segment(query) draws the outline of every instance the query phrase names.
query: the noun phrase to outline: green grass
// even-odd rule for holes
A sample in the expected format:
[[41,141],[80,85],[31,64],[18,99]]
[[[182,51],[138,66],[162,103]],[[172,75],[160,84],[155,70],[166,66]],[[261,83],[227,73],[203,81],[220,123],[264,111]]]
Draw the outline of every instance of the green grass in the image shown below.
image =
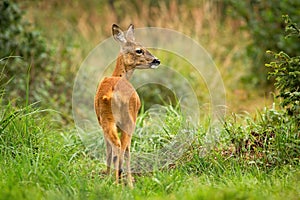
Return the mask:
[[[61,125],[57,124],[31,105],[20,110],[10,105],[2,106],[1,119],[5,119],[13,113],[22,112],[18,116],[10,119],[8,125],[1,130],[0,141],[1,149],[0,156],[0,199],[123,199],[280,199],[284,196],[290,199],[298,199],[300,195],[300,173],[299,162],[283,163],[268,167],[251,164],[243,157],[235,154],[227,155],[216,149],[202,157],[198,155],[202,144],[195,143],[191,149],[177,161],[173,167],[139,175],[135,175],[135,186],[132,190],[123,185],[115,185],[113,176],[98,175],[104,166],[97,160],[92,157],[83,145],[75,130],[66,128],[60,129]],[[199,133],[199,141],[204,140]],[[221,148],[221,144],[217,144],[216,148]]]
[[[222,17],[208,1],[192,8],[192,12],[188,12],[187,5],[173,4],[171,13],[163,2],[158,11],[146,4],[142,5],[142,11],[139,15],[133,5],[119,1],[120,5],[114,6],[125,8],[112,13],[107,2],[90,2],[70,1],[67,6],[57,2],[28,2],[23,3],[27,18],[49,39],[48,44],[54,52],[57,65],[55,76],[60,77],[59,86],[54,96],[46,90],[46,98],[42,98],[42,104],[63,112],[59,113],[49,110],[41,110],[39,104],[30,105],[29,80],[29,72],[26,81],[26,96],[25,107],[16,107],[18,99],[8,95],[0,88],[0,199],[6,200],[17,199],[164,199],[300,199],[300,171],[299,160],[300,151],[299,126],[297,122],[280,110],[273,108],[259,112],[255,117],[235,114],[227,118],[220,132],[221,138],[212,143],[205,136],[208,129],[209,120],[205,120],[195,130],[195,140],[184,154],[170,166],[148,173],[134,175],[136,185],[132,190],[125,186],[114,184],[114,176],[104,176],[99,174],[105,167],[83,144],[66,110],[70,107],[73,78],[81,62],[95,45],[110,36],[111,23],[119,23],[123,28],[133,22],[137,27],[154,26],[169,28],[185,33],[203,45],[211,54],[219,69],[226,87],[228,109],[235,112],[250,111],[257,107],[262,107],[270,100],[260,94],[261,90],[250,87],[240,79],[251,70],[251,61],[246,55],[246,47],[250,39],[248,33],[239,31],[240,24],[235,19],[227,18],[221,23]],[[171,107],[165,112],[161,127],[149,126],[148,111],[140,115],[132,146],[134,152],[154,152],[170,142],[176,135],[187,129],[184,118]],[[188,70],[189,65],[185,61],[165,52],[159,52],[157,56],[176,69],[195,84],[198,89],[197,96],[205,102],[208,95],[203,81]],[[49,23],[58,28],[49,30]],[[117,20],[121,15],[125,15],[124,20]],[[204,147],[210,143],[209,151]],[[125,14],[120,11],[129,10]],[[17,96],[22,100],[23,96]]]

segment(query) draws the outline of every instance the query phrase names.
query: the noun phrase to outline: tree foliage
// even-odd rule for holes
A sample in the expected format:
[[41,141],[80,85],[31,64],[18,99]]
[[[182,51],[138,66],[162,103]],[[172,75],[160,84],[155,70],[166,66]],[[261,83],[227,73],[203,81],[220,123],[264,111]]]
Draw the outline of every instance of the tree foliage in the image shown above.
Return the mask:
[[229,12],[245,21],[245,28],[251,35],[253,41],[249,43],[247,50],[249,56],[251,56],[253,61],[252,73],[247,80],[255,84],[261,83],[265,83],[267,75],[266,68],[263,67],[265,63],[270,61],[270,57],[265,54],[266,50],[283,51],[292,56],[299,55],[300,51],[300,45],[296,38],[284,39],[283,31],[284,24],[280,17],[281,16],[286,14],[292,17],[295,22],[300,22],[300,17],[299,13],[300,7],[300,1],[291,0],[266,0],[262,1],[254,0],[247,0],[243,1],[233,0],[227,0]]
[[5,77],[2,81],[12,80],[12,83],[8,85],[12,97],[23,96],[26,90],[26,79],[29,66],[31,69],[31,85],[36,89],[39,84],[39,86],[44,83],[43,78],[43,73],[50,70],[46,67],[51,63],[50,51],[47,47],[45,40],[37,30],[33,30],[30,24],[22,19],[24,14],[18,5],[8,0],[0,1],[0,55],[1,59],[0,64]]

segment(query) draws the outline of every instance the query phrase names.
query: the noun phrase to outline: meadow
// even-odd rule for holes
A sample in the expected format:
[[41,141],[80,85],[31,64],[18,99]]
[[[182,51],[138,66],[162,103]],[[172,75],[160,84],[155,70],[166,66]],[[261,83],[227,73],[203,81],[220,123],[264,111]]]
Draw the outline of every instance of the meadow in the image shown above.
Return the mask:
[[[1,3],[2,9],[9,5],[4,19],[17,21],[7,23],[7,31],[0,36],[2,44],[0,58],[1,69],[0,84],[0,199],[191,199],[300,199],[300,157],[299,100],[288,106],[281,105],[285,98],[274,97],[282,91],[276,85],[276,77],[268,82],[266,73],[263,81],[254,72],[253,65],[260,65],[249,54],[249,45],[253,45],[255,40],[251,31],[247,29],[247,22],[234,15],[227,1],[159,1],[89,1],[48,1],[18,1],[14,3],[6,0]],[[111,36],[111,26],[114,22],[125,28],[132,22],[137,27],[161,27],[175,30],[188,36],[201,45],[209,54],[221,75],[226,91],[226,114],[219,124],[216,137],[210,137],[209,133],[216,132],[211,125],[213,119],[204,112],[195,126],[190,126],[174,98],[169,105],[170,90],[160,86],[143,87],[138,90],[143,102],[132,144],[133,155],[158,151],[165,145],[172,144],[178,135],[180,142],[186,132],[190,133],[187,145],[177,158],[153,170],[134,173],[134,188],[114,184],[114,175],[106,176],[100,173],[106,167],[97,153],[98,147],[90,148],[85,142],[76,127],[72,113],[72,92],[77,72],[84,60],[96,45]],[[202,77],[194,75],[191,66],[185,59],[165,51],[153,50],[166,66],[172,66],[195,89],[195,94],[204,111],[210,110],[208,88]],[[156,109],[148,109],[153,104],[162,104],[164,111],[159,125],[154,126]],[[169,81],[180,91],[186,89],[174,80]],[[293,65],[299,72],[299,61],[295,60]],[[99,128],[99,144],[103,145],[102,136]],[[296,84],[299,73],[292,73]],[[133,76],[138,82],[144,77]],[[20,22],[17,14],[27,23]],[[113,62],[106,73],[110,74]],[[99,80],[93,80],[96,86]],[[300,52],[294,51],[297,56]]]

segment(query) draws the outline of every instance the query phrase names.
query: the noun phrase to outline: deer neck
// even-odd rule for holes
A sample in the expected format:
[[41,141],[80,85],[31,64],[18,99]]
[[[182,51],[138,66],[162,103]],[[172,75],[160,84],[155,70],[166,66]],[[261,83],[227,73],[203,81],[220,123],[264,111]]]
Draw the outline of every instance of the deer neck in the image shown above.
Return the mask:
[[120,77],[124,77],[129,80],[130,79],[132,75],[134,70],[133,68],[129,66],[127,67],[124,63],[124,59],[122,55],[123,54],[120,54],[117,59],[116,66],[113,72],[112,76]]

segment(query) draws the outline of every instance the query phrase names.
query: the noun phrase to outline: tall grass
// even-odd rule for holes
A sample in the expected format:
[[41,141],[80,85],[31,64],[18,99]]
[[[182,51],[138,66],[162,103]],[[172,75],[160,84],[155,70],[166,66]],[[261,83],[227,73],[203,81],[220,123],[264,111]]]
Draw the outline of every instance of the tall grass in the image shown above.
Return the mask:
[[[251,39],[247,32],[239,30],[242,22],[229,17],[224,18],[223,5],[221,2],[206,1],[190,1],[183,3],[174,0],[169,1],[142,1],[132,1],[128,2],[118,1],[112,1],[113,3],[93,1],[89,2],[90,3],[69,1],[68,7],[55,1],[47,2],[41,2],[33,4],[28,2],[23,4],[27,11],[27,16],[38,27],[42,30],[46,30],[43,34],[50,38],[52,43],[58,46],[57,59],[62,59],[61,55],[71,54],[72,59],[67,55],[57,73],[63,73],[67,77],[73,77],[69,74],[75,74],[83,60],[96,45],[111,35],[111,24],[116,23],[125,28],[131,23],[135,24],[135,28],[152,27],[172,28],[189,36],[198,42],[209,52],[221,73],[226,86],[228,109],[235,111],[254,111],[256,108],[266,106],[256,103],[261,102],[268,104],[270,100],[268,95],[264,95],[264,91],[255,89],[245,88],[246,82],[242,81],[241,77],[245,76],[251,69],[251,62],[246,53],[246,47]],[[167,65],[173,66],[174,56],[158,55],[164,58],[163,62]],[[73,80],[68,78],[67,83],[72,85]],[[180,61],[177,66],[186,66]],[[39,11],[47,8],[47,12],[41,12]],[[48,30],[49,26],[58,28]],[[142,42],[143,38],[137,38]],[[257,102],[257,97],[261,100]],[[190,73],[187,69],[186,74]],[[194,83],[200,85],[203,83]]]
[[[209,123],[200,125],[197,131],[197,140],[193,141],[185,152],[176,160],[163,168],[150,172],[135,174],[135,188],[131,190],[123,185],[114,185],[114,176],[104,176],[100,173],[105,167],[100,161],[91,156],[74,129],[60,128],[62,126],[41,113],[46,111],[40,110],[33,105],[29,105],[19,108],[9,104],[1,104],[0,161],[0,199],[124,199],[244,199],[280,199],[285,196],[291,199],[296,199],[300,196],[299,186],[300,175],[299,160],[299,132],[298,125],[293,121],[288,121],[287,117],[274,108],[263,111],[255,121],[248,116],[244,117],[245,123],[240,124],[235,118],[228,119],[222,130],[224,135],[211,149],[204,154],[206,128]],[[154,140],[147,147],[147,138],[135,138],[136,144],[133,144],[133,149],[155,150],[172,141],[177,134],[181,134],[186,128],[183,123],[185,117],[177,110],[171,107],[166,109],[164,126],[160,132],[154,133]],[[140,116],[137,129],[143,130],[145,126],[145,114]],[[258,136],[253,134],[250,130],[257,132]],[[275,138],[276,142],[268,142]],[[282,126],[287,122],[289,126]],[[270,135],[273,132],[275,136]]]
[[[240,154],[233,153],[224,155],[224,151],[216,149],[209,152],[204,156],[199,155],[199,147],[195,143],[186,155],[181,158],[176,164],[162,170],[135,175],[135,188],[131,190],[125,186],[114,184],[113,176],[103,176],[99,174],[103,167],[101,163],[89,155],[77,134],[74,130],[61,130],[46,118],[41,116],[37,110],[27,107],[27,116],[21,115],[12,120],[1,134],[0,180],[0,199],[122,199],[211,199],[279,199],[285,196],[295,200],[300,196],[299,185],[300,178],[299,163],[293,162],[266,168],[258,163],[250,163]],[[15,109],[7,105],[6,109],[8,113],[13,113]],[[205,139],[200,137],[199,141]]]

